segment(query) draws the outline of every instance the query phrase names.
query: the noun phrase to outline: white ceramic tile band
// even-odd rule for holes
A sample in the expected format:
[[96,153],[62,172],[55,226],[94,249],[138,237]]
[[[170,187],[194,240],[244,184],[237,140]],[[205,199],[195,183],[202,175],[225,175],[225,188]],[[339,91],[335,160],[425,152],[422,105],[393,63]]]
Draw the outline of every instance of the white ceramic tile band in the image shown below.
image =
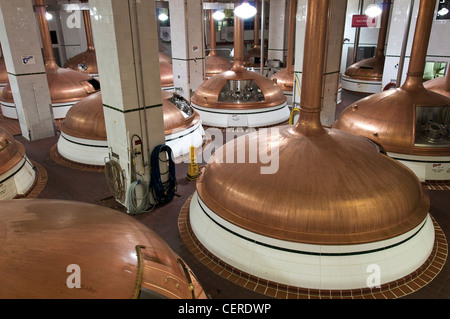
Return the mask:
[[0,176],[0,181],[4,181],[0,185],[0,200],[5,200],[12,199],[19,195],[23,195],[27,193],[34,184],[36,177],[36,172],[28,159],[25,156],[22,160],[11,169]]
[[366,288],[372,283],[370,279],[374,270],[380,269],[380,282],[373,282],[380,285],[404,277],[419,268],[426,260],[432,251],[434,242],[434,227],[429,216],[418,226],[406,234],[387,240],[368,244],[335,246],[325,245],[313,245],[283,241],[255,234],[240,228],[222,219],[209,209],[199,198],[196,192],[191,201],[189,214],[190,222],[193,231],[202,244],[213,254],[231,266],[260,278],[292,286],[315,289],[349,289]]

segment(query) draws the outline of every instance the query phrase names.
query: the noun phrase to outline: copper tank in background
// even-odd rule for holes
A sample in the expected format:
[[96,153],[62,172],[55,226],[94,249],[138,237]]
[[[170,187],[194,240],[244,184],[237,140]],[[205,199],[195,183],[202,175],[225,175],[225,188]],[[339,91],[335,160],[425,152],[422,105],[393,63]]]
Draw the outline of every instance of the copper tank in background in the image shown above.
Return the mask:
[[[243,52],[244,47],[243,34],[243,20],[235,16],[234,33],[235,37],[234,60],[232,69],[221,73],[212,77],[201,84],[196,90],[191,99],[191,104],[200,114],[204,125],[216,127],[242,126],[249,127],[258,127],[277,124],[286,121],[289,117],[290,113],[286,103],[286,98],[280,88],[272,81],[259,73],[246,70],[244,65]],[[264,111],[264,115],[259,115],[259,119],[255,120],[256,114],[260,114]]]
[[[74,105],[69,111],[64,121],[60,124],[61,130],[61,135],[58,141],[56,150],[59,156],[72,162],[94,166],[104,166],[104,160],[108,155],[108,146],[103,104],[101,92],[97,92]],[[183,133],[190,132],[197,127],[202,131],[201,123],[199,114],[193,110],[183,98],[171,92],[161,90],[162,97],[165,135],[166,139],[177,134],[177,138],[172,141],[165,141],[173,150],[175,157],[184,146],[179,144],[185,142],[180,137]],[[202,140],[200,139],[195,147],[201,146]],[[185,147],[187,151],[190,144]]]
[[[366,276],[360,277],[362,272],[342,269],[342,273],[346,272],[346,281],[336,275],[339,267],[352,263],[351,252],[346,263],[341,253],[351,250],[361,251],[355,262],[366,260],[365,244],[382,249],[386,244],[386,240],[399,241],[403,235],[427,222],[427,232],[435,232],[428,218],[429,201],[416,176],[402,165],[379,151],[375,145],[365,138],[339,130],[324,128],[320,122],[323,70],[324,66],[329,0],[309,0],[306,30],[303,77],[301,102],[299,120],[294,126],[273,127],[262,135],[261,130],[225,144],[208,163],[197,181],[196,192],[190,204],[189,220],[194,234],[207,251],[237,270],[268,280],[287,285],[321,289],[345,289],[362,288],[366,286]],[[238,157],[249,159],[256,155],[255,145],[275,155],[272,168],[261,160],[242,163],[226,159]],[[416,249],[413,253],[421,256],[413,262],[417,269],[427,257],[435,239],[431,236],[426,239],[427,249]],[[382,253],[374,253],[372,261],[376,263],[386,259]],[[265,245],[271,246],[272,255],[269,262],[263,250]],[[321,255],[321,261],[315,269],[314,262],[314,254]],[[410,272],[406,267],[397,273],[401,278]],[[404,261],[393,256],[393,260],[402,267]],[[293,268],[306,270],[298,273]],[[322,255],[326,251],[330,256]],[[331,264],[333,269],[326,268]]]
[[[260,65],[261,53],[261,48],[259,40],[260,40],[260,35],[259,33],[260,29],[259,25],[260,21],[259,20],[260,16],[258,15],[260,10],[259,9],[259,0],[255,0],[254,5],[255,3],[255,7],[257,10],[257,12],[254,18],[254,41],[250,49],[244,59],[244,62],[245,66],[250,68],[254,67],[259,68],[261,64]],[[268,59],[267,58],[266,54],[264,54],[264,60]]]
[[270,79],[276,81],[277,85],[285,92],[292,92],[294,88],[294,59],[295,33],[295,26],[296,20],[295,20],[297,9],[297,1],[290,0],[289,18],[288,41],[288,45],[286,63],[286,68],[279,71],[271,76]]
[[[374,82],[374,84],[382,81],[385,59],[385,46],[390,14],[391,0],[383,0],[383,8],[381,18],[381,24],[379,32],[376,53],[374,57],[362,60],[353,64],[348,67],[342,76],[343,89],[357,91],[367,93],[375,93],[381,91],[381,83],[376,92],[371,92],[372,88],[367,88],[367,92],[365,86],[366,82]],[[359,86],[355,86],[350,83],[357,82],[361,84]]]
[[450,77],[448,73],[446,76],[440,77],[434,78],[436,79],[429,80],[423,83],[424,87],[428,90],[441,94],[450,98]]
[[42,200],[15,200],[2,202],[2,212],[0,219],[3,231],[9,235],[0,237],[0,280],[2,284],[0,291],[0,298],[12,299],[129,299],[133,298],[154,299],[206,299],[205,292],[188,266],[164,241],[159,235],[132,217],[109,208],[80,202],[40,199]]
[[3,54],[3,52],[0,46],[0,51],[1,55],[0,60],[0,89],[3,89],[9,82],[9,80],[5,62]]
[[[87,46],[87,50],[75,56],[68,60],[64,66],[66,68],[72,69],[94,77],[98,77],[98,69],[96,55],[94,45],[92,30],[90,19],[90,14],[89,10],[83,10],[83,15],[86,34]],[[87,3],[89,0],[81,0],[81,3]]]
[[[424,165],[431,166],[434,161],[443,162],[450,161],[450,142],[449,138],[450,116],[450,99],[445,96],[424,88],[423,81],[423,76],[430,33],[433,21],[434,2],[421,0],[420,6],[412,48],[407,78],[401,87],[374,94],[356,102],[345,109],[332,127],[367,137],[378,144],[394,158],[405,160],[404,165]],[[427,175],[415,170],[421,180],[450,180],[449,173]]]
[[213,14],[212,8],[209,12],[209,23],[210,45],[210,52],[206,58],[205,63],[205,77],[208,78],[221,73],[225,71],[230,70],[233,64],[227,59],[219,55],[216,50],[216,33],[215,22],[212,16]]
[[[35,0],[35,9],[40,31],[41,38],[43,45],[45,67],[52,105],[55,119],[64,118],[69,108],[75,103],[91,94],[96,92],[100,89],[100,85],[98,81],[88,75],[69,69],[59,67],[56,63],[53,51],[48,24],[45,15],[46,11],[45,7],[44,0]],[[14,103],[12,92],[10,85],[8,84],[3,91],[0,102]]]

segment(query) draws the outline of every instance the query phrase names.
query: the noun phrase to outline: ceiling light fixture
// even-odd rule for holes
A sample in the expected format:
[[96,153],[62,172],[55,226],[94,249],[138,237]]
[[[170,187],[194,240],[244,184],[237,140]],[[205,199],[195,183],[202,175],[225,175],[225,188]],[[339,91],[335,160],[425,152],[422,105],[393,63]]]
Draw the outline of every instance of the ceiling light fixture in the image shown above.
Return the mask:
[[234,9],[234,14],[240,18],[245,19],[252,17],[256,14],[257,11],[255,7],[250,5],[247,1],[244,1],[243,3]]
[[223,11],[219,10],[218,10],[214,12],[212,16],[214,19],[219,21],[224,19],[225,17],[225,15]]
[[382,10],[379,5],[375,4],[370,4],[365,11],[365,14],[371,18],[379,16],[382,12]]

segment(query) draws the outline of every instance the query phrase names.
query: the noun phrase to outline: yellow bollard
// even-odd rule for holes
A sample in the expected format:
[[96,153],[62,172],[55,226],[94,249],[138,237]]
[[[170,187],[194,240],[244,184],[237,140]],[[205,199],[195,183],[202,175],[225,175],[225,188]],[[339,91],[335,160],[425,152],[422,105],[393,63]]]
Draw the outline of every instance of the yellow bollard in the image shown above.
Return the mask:
[[199,168],[198,165],[195,154],[195,148],[196,147],[192,146],[190,148],[190,161],[188,169],[187,178],[189,180],[193,180],[197,179],[200,174]]

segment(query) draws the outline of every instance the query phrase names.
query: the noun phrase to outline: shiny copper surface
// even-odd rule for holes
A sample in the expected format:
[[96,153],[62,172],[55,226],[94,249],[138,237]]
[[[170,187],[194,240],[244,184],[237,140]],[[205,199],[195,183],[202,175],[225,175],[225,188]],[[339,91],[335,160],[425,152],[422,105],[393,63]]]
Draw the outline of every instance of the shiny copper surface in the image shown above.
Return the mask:
[[9,83],[8,72],[7,74],[6,66],[4,58],[3,53],[1,50],[1,46],[0,49],[1,53],[0,62],[0,84],[4,84]]
[[[224,157],[209,162],[197,183],[197,191],[202,201],[216,214],[237,226],[264,236],[290,241],[314,244],[337,245],[369,243],[394,237],[409,231],[421,223],[427,215],[429,202],[416,176],[407,168],[380,152],[375,145],[364,138],[337,129],[325,129],[320,122],[321,105],[328,16],[329,0],[309,0],[305,37],[303,77],[309,79],[302,82],[302,91],[299,120],[295,126],[283,126],[273,134],[261,134],[257,132],[239,143],[231,142],[219,150],[215,155]],[[228,152],[233,151],[234,157],[245,152],[245,158],[250,158],[251,146],[256,144],[260,147],[267,146],[267,153],[274,152],[278,147],[277,170],[272,174],[261,174],[261,168],[269,166],[259,161],[255,164],[241,164],[225,160]]]
[[215,22],[212,16],[213,14],[213,10],[209,10],[209,23],[210,45],[210,52],[205,60],[205,76],[209,78],[215,75],[231,69],[232,63],[227,59],[218,55],[216,49],[216,33]]
[[159,52],[159,59],[160,63],[161,61],[165,62],[169,64],[172,64],[172,58],[168,55],[162,52]]
[[256,61],[255,58],[260,58],[261,56],[261,48],[259,40],[260,35],[259,34],[260,30],[259,25],[259,1],[257,0],[254,3],[254,5],[257,10],[257,12],[254,18],[254,41],[251,48],[247,53],[245,57],[245,66],[248,67],[256,67],[260,66],[260,62]]
[[[99,140],[106,141],[107,137],[106,130],[101,92],[97,92],[75,104],[68,112],[65,119],[60,125],[62,132],[70,136],[84,139]],[[200,120],[199,114],[195,112],[190,116],[185,118],[177,107],[169,101],[172,97],[173,93],[162,90],[164,125],[166,135],[182,131],[196,125]]]
[[433,19],[434,5],[433,1],[421,1],[411,53],[410,63],[405,82],[400,88],[390,90],[375,94],[356,102],[345,109],[332,127],[346,131],[369,138],[380,145],[387,151],[405,154],[418,155],[434,155],[439,156],[450,155],[450,147],[421,147],[415,146],[415,116],[416,106],[425,107],[450,106],[449,98],[424,88],[422,81],[429,38]]
[[288,44],[286,64],[287,67],[281,70],[274,74],[270,78],[271,80],[275,80],[278,86],[284,91],[292,91],[294,88],[294,65],[293,61],[295,40],[295,26],[296,20],[295,18],[297,10],[297,1],[290,1],[289,17],[288,40]]
[[[53,51],[48,27],[48,23],[45,17],[46,10],[43,0],[35,0],[36,14],[38,21],[43,46],[46,74],[52,103],[70,103],[78,101],[99,90],[89,82],[93,81],[97,82],[98,81],[85,74],[69,69],[59,67],[56,63]],[[0,97],[0,100],[11,103],[14,103],[11,87],[9,84],[4,87],[3,93]]]
[[[232,69],[216,75],[204,82],[197,89],[190,101],[199,106],[220,109],[258,109],[276,106],[285,103],[287,100],[280,88],[272,81],[259,73],[248,71],[244,67],[243,45],[244,47],[243,36],[244,29],[243,20],[235,16],[234,33],[235,37],[234,58]],[[261,90],[265,98],[265,102],[243,103],[237,103],[219,102],[219,95],[223,88],[229,80],[253,80]]]
[[161,87],[170,87],[174,85],[173,74],[173,68],[172,64],[160,60],[159,65],[160,63],[160,73]]
[[[0,276],[1,283],[0,298],[37,299],[71,298],[82,299],[117,299],[138,297],[142,288],[159,294],[163,298],[177,299],[206,298],[203,290],[196,280],[188,277],[182,260],[156,233],[132,217],[105,207],[85,203],[55,200],[11,200],[2,202],[2,213],[0,217]],[[68,269],[69,265],[79,265],[81,288],[69,288],[66,283],[73,283],[74,269]]]
[[381,22],[378,39],[376,53],[374,57],[362,60],[351,65],[347,68],[343,76],[353,79],[373,81],[381,81],[383,74],[385,57],[384,53],[385,49],[387,30],[388,28],[391,0],[384,0],[382,6],[383,4],[383,9],[381,17]]
[[428,90],[438,93],[447,97],[450,98],[450,76],[448,75],[446,76],[440,77],[434,78],[436,79],[429,80],[423,83],[424,87]]
[[[68,60],[64,66],[66,68],[73,69],[73,70],[87,74],[98,74],[98,69],[96,55],[95,53],[93,37],[89,10],[83,10],[83,14],[85,29],[87,44],[87,50],[75,56]],[[87,0],[83,0],[82,3],[88,2]]]
[[23,145],[19,142],[7,131],[4,128],[0,127],[0,175],[1,175],[7,172],[20,162],[25,154],[25,149]]

